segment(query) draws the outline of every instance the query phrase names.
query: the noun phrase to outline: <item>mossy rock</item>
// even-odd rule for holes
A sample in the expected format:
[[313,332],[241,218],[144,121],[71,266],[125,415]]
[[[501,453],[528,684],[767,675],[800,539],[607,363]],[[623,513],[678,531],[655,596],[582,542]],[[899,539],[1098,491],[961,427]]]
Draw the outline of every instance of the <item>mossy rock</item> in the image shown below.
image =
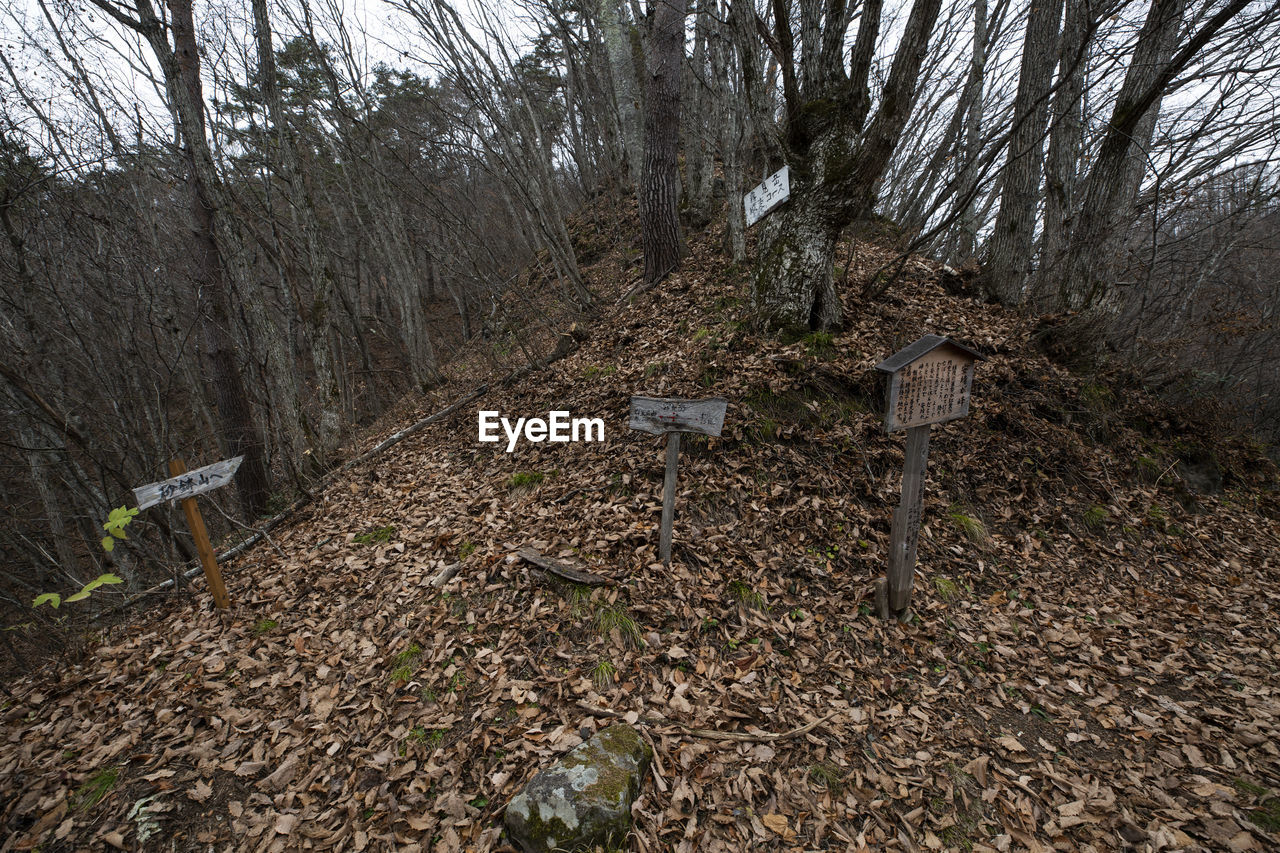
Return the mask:
[[551,766],[539,772],[507,806],[504,823],[511,840],[528,853],[586,850],[598,845],[620,845],[631,826],[631,810],[652,757],[652,750],[633,727],[619,724],[602,730]]

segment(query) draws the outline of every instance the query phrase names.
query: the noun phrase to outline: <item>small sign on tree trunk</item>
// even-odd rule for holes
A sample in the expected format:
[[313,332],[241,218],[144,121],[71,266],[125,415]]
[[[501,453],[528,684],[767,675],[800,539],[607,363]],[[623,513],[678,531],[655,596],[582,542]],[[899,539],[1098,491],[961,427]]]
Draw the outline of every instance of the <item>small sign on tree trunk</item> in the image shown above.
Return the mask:
[[762,183],[744,196],[744,205],[745,227],[751,226],[789,198],[789,167],[785,166],[770,176]]
[[984,357],[975,351],[940,336],[929,334],[878,364],[876,369],[890,374],[885,422],[887,432],[907,430],[902,491],[899,506],[893,514],[887,578],[876,585],[876,607],[883,619],[893,615],[905,622],[909,617],[909,605],[913,586],[918,536],[922,520],[922,506],[931,425],[957,419],[968,414],[974,363]]
[[717,437],[721,434],[727,403],[723,398],[688,400],[664,398],[631,397],[630,428],[658,435],[667,434],[666,463],[659,554],[663,563],[670,566],[675,492],[676,488],[680,439],[681,431]]

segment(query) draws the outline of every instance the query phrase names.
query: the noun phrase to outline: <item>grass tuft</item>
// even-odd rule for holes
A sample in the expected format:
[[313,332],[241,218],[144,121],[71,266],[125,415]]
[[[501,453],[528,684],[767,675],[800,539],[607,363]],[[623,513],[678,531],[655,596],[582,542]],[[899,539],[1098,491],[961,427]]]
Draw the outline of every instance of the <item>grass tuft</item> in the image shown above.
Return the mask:
[[624,607],[616,604],[602,604],[596,608],[596,624],[601,636],[608,639],[616,629],[624,644],[634,646],[639,645],[641,638],[640,628]]
[[743,580],[732,580],[726,586],[726,592],[731,600],[749,609],[758,610],[765,610],[766,602],[764,596]]
[[989,538],[988,532],[983,522],[979,519],[966,513],[963,507],[957,504],[952,504],[947,515],[968,540],[977,544],[985,543]]
[[533,471],[531,472],[518,472],[511,477],[508,483],[509,489],[515,489],[532,488],[544,482],[545,476],[542,472]]

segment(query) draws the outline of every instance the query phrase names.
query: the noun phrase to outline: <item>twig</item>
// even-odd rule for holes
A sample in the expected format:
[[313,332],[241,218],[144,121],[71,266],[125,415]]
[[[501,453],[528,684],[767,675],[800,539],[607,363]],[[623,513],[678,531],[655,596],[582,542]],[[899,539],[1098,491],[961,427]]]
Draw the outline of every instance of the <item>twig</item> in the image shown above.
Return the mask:
[[[839,710],[833,710],[825,716],[809,723],[791,730],[779,733],[759,732],[760,733],[726,731],[706,729],[695,729],[674,721],[643,717],[636,720],[651,726],[666,726],[678,728],[683,734],[707,739],[743,742],[774,742],[806,734],[823,724],[838,714]],[[626,715],[621,712],[579,700],[577,706],[595,715],[613,718],[620,718]]]
[[459,571],[464,563],[461,560],[446,567],[430,580],[429,585],[435,588],[442,587],[452,579]]

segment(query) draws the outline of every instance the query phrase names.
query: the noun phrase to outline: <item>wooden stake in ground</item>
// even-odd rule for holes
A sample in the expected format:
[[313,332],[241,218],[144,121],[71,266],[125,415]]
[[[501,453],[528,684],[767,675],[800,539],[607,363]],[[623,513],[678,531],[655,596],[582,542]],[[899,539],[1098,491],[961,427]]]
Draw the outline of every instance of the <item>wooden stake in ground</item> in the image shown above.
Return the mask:
[[[207,581],[216,606],[223,609],[229,607],[229,601],[225,587],[207,531],[194,497],[188,497],[181,500],[182,507],[190,530],[194,539]],[[185,463],[179,458],[173,458],[168,465],[171,477],[178,478],[187,473]]]
[[230,483],[243,458],[236,457],[188,472],[183,460],[174,457],[169,463],[170,479],[133,489],[139,509],[145,509],[166,500],[180,500],[217,608],[228,608],[229,601],[212,546],[201,515],[195,501],[195,496]]
[[665,398],[631,397],[630,428],[655,434],[667,436],[666,459],[659,552],[663,564],[670,565],[680,442],[680,433],[689,432],[715,437],[720,437],[727,403],[723,398],[692,400]]
[[923,497],[931,425],[961,418],[968,414],[974,363],[984,358],[979,353],[937,335],[927,335],[877,365],[877,369],[890,374],[885,423],[887,432],[907,430],[901,499],[892,521],[887,576],[876,587],[876,608],[882,619],[894,616],[905,623],[910,617],[909,605],[914,582],[918,536],[922,520]]

